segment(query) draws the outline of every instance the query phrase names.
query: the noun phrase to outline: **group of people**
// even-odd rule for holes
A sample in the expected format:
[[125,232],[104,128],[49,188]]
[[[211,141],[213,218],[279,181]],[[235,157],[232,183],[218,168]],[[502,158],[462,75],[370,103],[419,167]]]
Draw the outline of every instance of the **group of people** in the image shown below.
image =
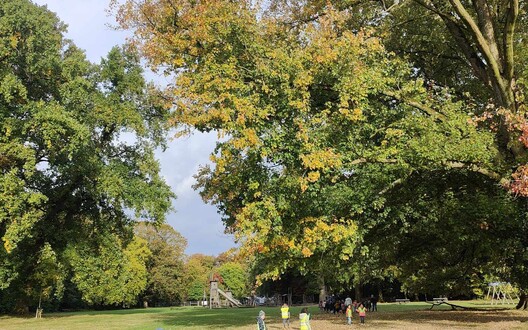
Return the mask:
[[349,297],[345,299],[339,299],[334,296],[329,297],[324,301],[320,301],[319,306],[320,310],[328,313],[339,314],[345,314],[347,318],[347,323],[350,324],[352,323],[353,315],[358,312],[360,319],[360,323],[364,324],[367,311],[374,312],[372,311],[377,311],[377,307],[378,299],[373,295],[371,295],[370,299],[364,299],[363,301],[359,301],[353,300]]
[[354,312],[358,313],[360,320],[360,324],[365,324],[365,320],[367,309],[361,302],[359,306],[352,304],[348,305],[345,311],[345,313],[347,320],[347,324],[351,325],[352,323],[353,316]]
[[[377,304],[378,300],[373,294],[369,299],[359,302],[348,297],[342,301],[333,296],[326,299],[326,301],[320,301],[319,306],[320,310],[329,313],[338,314],[340,313],[345,314],[347,320],[347,324],[351,325],[355,314],[358,313],[360,324],[365,324],[365,319],[367,311],[377,311]],[[310,315],[306,307],[301,310],[299,316],[300,326],[300,330],[311,330],[310,321]],[[283,324],[283,328],[290,328],[290,313],[288,304],[284,303],[281,308],[281,316]],[[266,330],[265,319],[265,312],[261,310],[257,318],[257,330]]]
[[[310,321],[310,315],[306,307],[302,309],[300,315],[299,313],[300,330],[311,330]],[[288,304],[284,303],[281,308],[281,316],[283,324],[283,328],[290,328],[290,313]],[[257,330],[266,330],[265,319],[265,312],[261,310],[257,318]]]

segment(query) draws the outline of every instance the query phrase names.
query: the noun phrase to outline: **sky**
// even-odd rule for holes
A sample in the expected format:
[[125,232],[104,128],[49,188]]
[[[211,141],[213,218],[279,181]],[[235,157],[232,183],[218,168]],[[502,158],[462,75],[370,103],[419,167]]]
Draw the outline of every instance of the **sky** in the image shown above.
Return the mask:
[[[166,151],[157,153],[161,166],[162,175],[178,197],[173,203],[174,211],[167,216],[167,222],[187,239],[188,243],[186,250],[186,254],[200,253],[210,255],[217,255],[235,246],[233,237],[225,234],[220,215],[216,213],[216,208],[203,202],[197,191],[192,190],[192,186],[195,182],[193,177],[200,165],[209,164],[209,156],[215,145],[216,133],[206,134],[196,133],[189,137],[171,140]],[[97,63],[108,53],[113,46],[123,44],[130,32],[113,30],[108,25],[115,26],[115,20],[106,11],[110,0],[32,0],[39,5],[46,5],[48,9],[56,13],[61,20],[68,25],[68,31],[66,37],[74,41],[77,46],[85,50],[87,58],[92,62]],[[147,79],[154,79],[158,85],[167,84],[165,78],[149,74]]]

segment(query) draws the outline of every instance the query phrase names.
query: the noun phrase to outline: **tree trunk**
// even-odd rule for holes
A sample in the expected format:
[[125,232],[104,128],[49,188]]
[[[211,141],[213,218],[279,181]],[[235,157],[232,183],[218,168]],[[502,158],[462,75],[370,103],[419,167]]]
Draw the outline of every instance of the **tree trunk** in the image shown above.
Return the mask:
[[362,289],[361,285],[358,283],[359,284],[355,284],[354,291],[355,289],[355,298],[359,303],[362,299],[363,297]]
[[318,277],[319,293],[319,301],[324,301],[326,300],[327,292],[324,279],[324,276],[320,274]]
[[520,308],[526,309],[528,306],[528,298],[526,294],[524,293],[523,293],[520,295],[519,302],[516,307],[516,309],[522,309]]

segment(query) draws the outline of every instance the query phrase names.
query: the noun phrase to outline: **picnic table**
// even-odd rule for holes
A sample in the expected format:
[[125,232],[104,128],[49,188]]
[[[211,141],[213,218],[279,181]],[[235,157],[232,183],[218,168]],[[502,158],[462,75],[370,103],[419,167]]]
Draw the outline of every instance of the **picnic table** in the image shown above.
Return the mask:
[[461,309],[464,310],[469,309],[473,309],[471,308],[453,304],[448,302],[448,298],[444,297],[440,297],[438,298],[433,298],[433,301],[425,301],[430,304],[431,304],[430,310],[432,310],[435,306],[444,305],[450,306],[452,309],[453,310]]
[[406,298],[404,299],[396,299],[395,301],[399,303],[399,304],[404,303],[410,302],[410,299],[406,299]]

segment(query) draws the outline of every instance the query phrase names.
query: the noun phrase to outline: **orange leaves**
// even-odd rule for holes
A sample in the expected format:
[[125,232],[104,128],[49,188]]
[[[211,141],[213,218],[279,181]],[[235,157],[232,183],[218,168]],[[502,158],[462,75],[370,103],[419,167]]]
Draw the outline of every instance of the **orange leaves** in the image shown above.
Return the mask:
[[309,257],[314,253],[311,250],[306,247],[303,247],[301,252],[304,257]]
[[[476,126],[480,123],[487,123],[492,130],[498,131],[500,127],[508,131],[509,138],[508,147],[513,154],[521,160],[521,162],[525,162],[528,153],[525,148],[528,148],[528,120],[527,115],[523,112],[514,113],[510,110],[503,108],[499,108],[493,111],[493,106],[489,104],[488,110],[478,117],[471,118],[469,124]],[[528,163],[517,167],[515,171],[511,176],[512,179],[507,187],[513,194],[525,197],[528,197]]]
[[510,184],[510,189],[513,193],[521,196],[528,197],[528,167],[527,165],[523,165],[518,167],[516,171],[512,175],[513,180]]
[[242,29],[249,28],[255,21],[254,13],[249,9],[250,5],[244,1],[211,0],[207,1],[175,0],[148,0],[136,1],[128,0],[123,3],[113,0],[110,8],[115,12],[119,25],[126,29],[134,28],[135,32],[134,40],[152,65],[171,65],[175,68],[186,66],[195,67],[200,64],[196,60],[212,52],[230,52],[233,46],[228,40],[233,29]]

